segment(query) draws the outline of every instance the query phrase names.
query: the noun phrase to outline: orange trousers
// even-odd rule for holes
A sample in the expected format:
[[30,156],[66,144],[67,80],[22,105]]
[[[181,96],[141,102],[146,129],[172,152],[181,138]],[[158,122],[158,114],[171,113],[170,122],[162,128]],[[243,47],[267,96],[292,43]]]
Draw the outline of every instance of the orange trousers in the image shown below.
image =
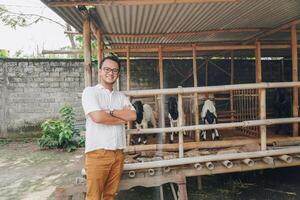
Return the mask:
[[113,200],[117,193],[123,169],[124,160],[125,156],[122,150],[108,150],[101,149],[93,151],[86,153],[85,163],[85,167],[87,178],[87,185],[86,200],[99,200],[101,199],[106,200]]

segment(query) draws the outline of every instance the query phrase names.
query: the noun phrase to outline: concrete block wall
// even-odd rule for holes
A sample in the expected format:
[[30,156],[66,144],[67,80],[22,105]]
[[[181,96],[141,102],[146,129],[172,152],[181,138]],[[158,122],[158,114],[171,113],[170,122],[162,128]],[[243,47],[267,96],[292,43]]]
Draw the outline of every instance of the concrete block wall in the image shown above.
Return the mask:
[[57,118],[59,115],[59,109],[66,103],[71,104],[75,109],[76,113],[76,117],[79,121],[84,119],[79,93],[81,93],[84,87],[83,64],[82,60],[41,60],[37,59],[33,60],[21,59],[5,59],[0,61],[0,86],[1,90],[0,107],[0,116],[1,132],[0,136],[6,136],[11,132],[21,132],[38,127],[45,120],[51,118]]

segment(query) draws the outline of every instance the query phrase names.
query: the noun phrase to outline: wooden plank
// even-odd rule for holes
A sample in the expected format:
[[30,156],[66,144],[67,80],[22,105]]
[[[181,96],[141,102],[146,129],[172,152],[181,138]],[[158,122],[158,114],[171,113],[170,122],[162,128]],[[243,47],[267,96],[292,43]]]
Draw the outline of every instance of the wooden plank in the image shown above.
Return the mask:
[[[297,40],[296,25],[293,25],[291,28],[291,38],[292,56],[292,67],[293,71],[292,78],[294,82],[297,82],[298,80],[298,57]],[[294,87],[293,90],[293,116],[298,117],[299,113],[298,108],[299,110],[299,104],[298,100],[299,92],[298,88]],[[298,123],[294,123],[293,126],[293,136],[298,136],[299,132],[299,128]]]
[[46,4],[50,7],[66,7],[85,6],[109,5],[111,6],[114,5],[138,5],[157,4],[168,4],[195,3],[208,3],[229,2],[237,2],[240,0],[95,0],[91,1],[85,0],[69,1],[65,1],[53,0],[49,2]]
[[88,14],[86,14],[85,16],[84,14],[83,27],[83,41],[84,59],[84,69],[85,83],[85,87],[93,85],[92,84],[92,72],[91,53],[91,33],[90,22],[90,18]]

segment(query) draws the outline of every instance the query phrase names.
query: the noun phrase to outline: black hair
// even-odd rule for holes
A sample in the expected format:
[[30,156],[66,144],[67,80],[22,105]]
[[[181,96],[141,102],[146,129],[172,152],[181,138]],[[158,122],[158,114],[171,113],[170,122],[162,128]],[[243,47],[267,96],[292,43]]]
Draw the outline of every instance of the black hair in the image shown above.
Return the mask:
[[112,54],[103,58],[100,64],[99,69],[101,69],[103,64],[105,60],[110,60],[115,61],[118,65],[120,71],[121,63],[119,59],[116,55]]

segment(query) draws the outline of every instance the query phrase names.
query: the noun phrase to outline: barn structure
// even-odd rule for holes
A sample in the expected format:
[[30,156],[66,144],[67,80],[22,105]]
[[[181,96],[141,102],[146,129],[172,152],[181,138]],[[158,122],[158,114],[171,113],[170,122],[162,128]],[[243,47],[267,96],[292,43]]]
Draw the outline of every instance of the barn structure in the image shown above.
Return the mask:
[[[91,86],[94,74],[91,64],[91,39],[96,39],[98,48],[97,53],[99,62],[105,53],[114,53],[126,59],[126,94],[131,98],[150,102],[158,114],[159,128],[137,130],[129,123],[127,132],[128,138],[136,134],[155,134],[160,139],[146,145],[128,145],[127,154],[133,160],[125,165],[120,189],[125,190],[135,186],[160,186],[165,183],[177,183],[179,199],[187,199],[185,178],[189,176],[198,176],[200,182],[203,175],[237,172],[271,168],[287,167],[300,165],[299,108],[299,100],[298,45],[300,29],[300,2],[295,0],[139,0],[41,0],[49,7],[82,34],[84,39],[84,58],[85,86]],[[138,58],[159,60],[156,67],[159,75],[159,88],[132,90],[131,61]],[[190,58],[192,67],[187,78],[192,77],[194,87],[182,87],[178,85],[172,88],[164,88],[164,60],[172,58]],[[199,67],[205,68],[206,84],[209,77],[207,73],[208,60],[216,57],[230,59],[230,70],[225,74],[230,77],[228,84],[219,84],[215,79],[215,85],[199,87]],[[291,99],[291,115],[284,118],[277,118],[267,115],[267,97],[268,92],[278,88],[289,88]],[[291,59],[291,72],[287,82],[278,77],[279,82],[264,82],[262,67],[262,58],[271,60],[280,58]],[[227,100],[229,106],[218,113],[220,120],[216,125],[204,125],[199,123],[199,108],[204,99],[213,94],[216,100]],[[236,58],[255,60],[255,81],[237,85],[233,80],[241,74],[234,74],[234,62]],[[177,96],[179,112],[179,127],[169,128],[166,115],[166,101],[169,96]],[[200,131],[218,128],[222,135],[221,141],[201,141],[199,135]],[[282,135],[276,135],[271,127],[279,124],[292,124],[291,130]],[[71,196],[74,191],[84,190],[84,186],[60,188],[60,195]],[[176,143],[168,145],[167,138],[169,132],[178,132]],[[142,155],[146,158],[138,161],[134,158]],[[190,137],[184,137],[182,132],[189,132]],[[199,65],[198,59],[204,59],[203,65]],[[177,198],[173,186],[174,198]],[[188,121],[187,125],[182,123]],[[281,71],[280,76],[285,72]]]

